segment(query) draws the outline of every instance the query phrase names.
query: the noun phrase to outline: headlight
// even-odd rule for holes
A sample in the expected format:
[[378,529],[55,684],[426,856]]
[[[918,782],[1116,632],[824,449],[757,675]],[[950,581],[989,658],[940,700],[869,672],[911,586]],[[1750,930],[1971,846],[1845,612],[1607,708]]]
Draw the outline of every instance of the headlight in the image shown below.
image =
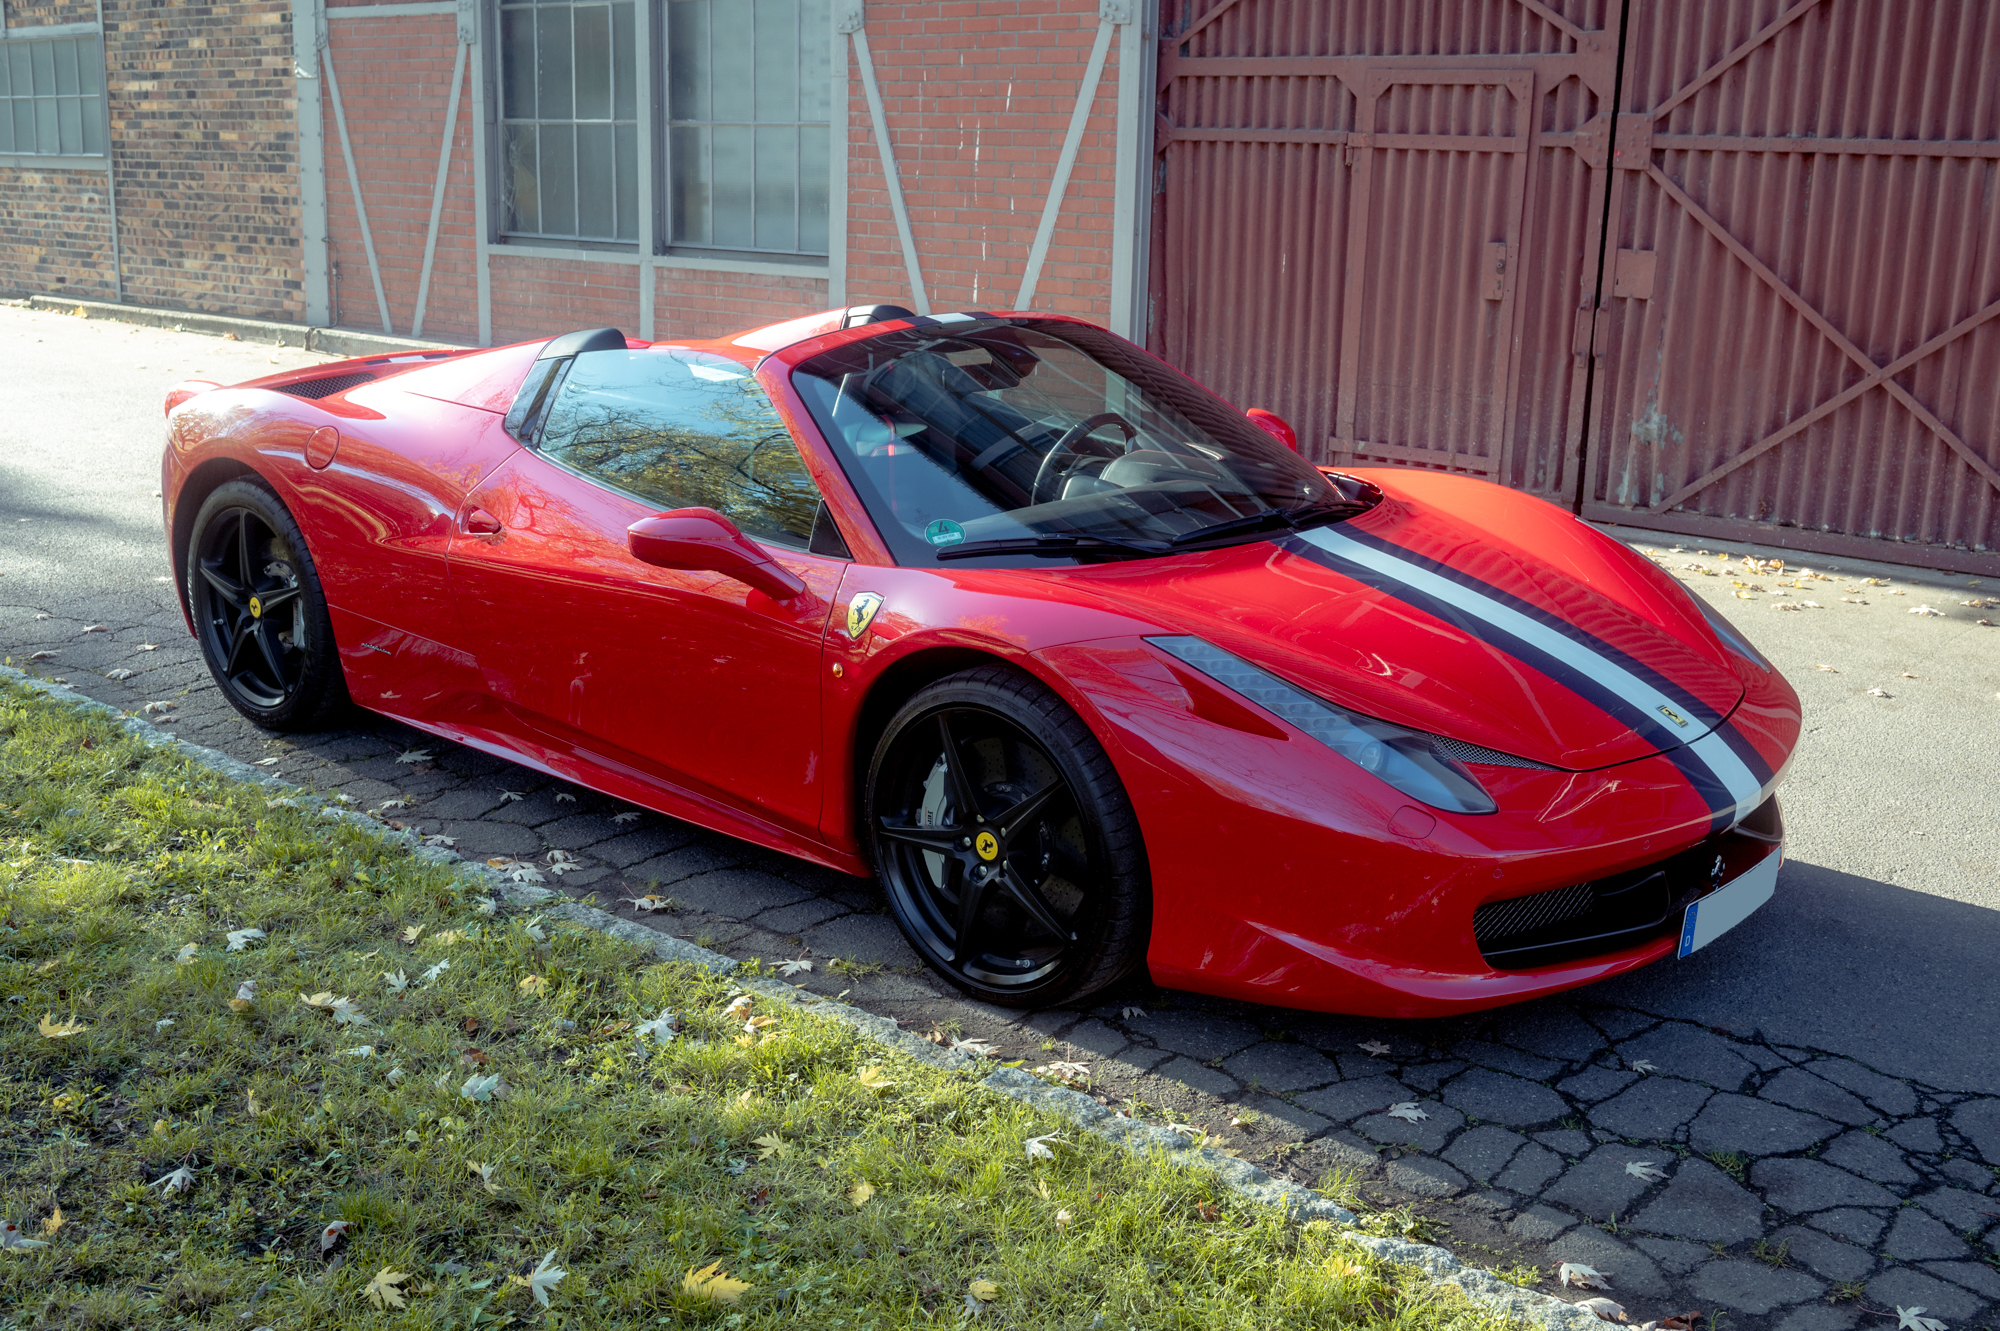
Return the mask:
[[1440,753],[1428,734],[1354,713],[1323,700],[1197,637],[1149,637],[1147,641],[1301,730],[1405,794],[1428,805],[1453,812],[1479,814],[1494,812],[1498,805],[1461,765]]

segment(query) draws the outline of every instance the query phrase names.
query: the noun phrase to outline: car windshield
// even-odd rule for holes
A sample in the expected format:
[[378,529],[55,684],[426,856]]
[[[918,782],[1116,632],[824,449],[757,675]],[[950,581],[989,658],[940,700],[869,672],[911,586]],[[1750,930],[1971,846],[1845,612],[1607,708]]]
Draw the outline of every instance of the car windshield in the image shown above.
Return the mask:
[[887,331],[819,355],[795,369],[792,380],[900,563],[913,566],[960,558],[1011,566],[1041,558],[1081,560],[1144,557],[1341,518],[1361,510],[1359,483],[1338,484],[1223,401],[1111,333],[1067,321],[972,319]]

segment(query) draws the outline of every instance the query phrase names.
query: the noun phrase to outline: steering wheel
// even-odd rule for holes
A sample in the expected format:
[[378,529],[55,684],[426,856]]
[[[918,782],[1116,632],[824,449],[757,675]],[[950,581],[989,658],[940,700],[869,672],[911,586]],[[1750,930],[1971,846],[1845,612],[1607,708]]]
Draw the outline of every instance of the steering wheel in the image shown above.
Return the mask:
[[1078,455],[1077,445],[1097,430],[1109,425],[1115,425],[1121,430],[1127,443],[1137,438],[1138,430],[1119,413],[1107,411],[1091,416],[1065,432],[1040,462],[1030,493],[1030,505],[1048,502],[1059,495],[1044,496],[1044,489],[1052,486],[1067,468],[1058,464],[1058,459],[1066,455],[1072,458]]

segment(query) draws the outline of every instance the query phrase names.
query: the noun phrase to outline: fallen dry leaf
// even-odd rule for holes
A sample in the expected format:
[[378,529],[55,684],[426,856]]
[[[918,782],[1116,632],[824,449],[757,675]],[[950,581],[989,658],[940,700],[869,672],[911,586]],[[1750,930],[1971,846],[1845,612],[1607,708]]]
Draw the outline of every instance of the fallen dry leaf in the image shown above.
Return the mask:
[[1866,692],[1871,696],[1885,698],[1891,698],[1895,696],[1880,688],[1872,688]]
[[1611,1287],[1608,1279],[1595,1269],[1583,1263],[1563,1262],[1558,1267],[1557,1276],[1560,1284],[1593,1289],[1607,1289]]
[[147,1186],[161,1187],[164,1196],[187,1191],[194,1185],[195,1177],[191,1169],[186,1166],[180,1166]]
[[1052,1159],[1055,1155],[1049,1144],[1053,1142],[1067,1144],[1065,1140],[1053,1133],[1041,1136],[1027,1138],[1024,1143],[1025,1154],[1029,1160],[1040,1159]]
[[1389,1117],[1411,1122],[1427,1120],[1430,1115],[1415,1102],[1403,1102],[1392,1105],[1385,1111]]
[[433,762],[433,756],[429,750],[421,748],[413,748],[403,751],[396,760],[399,764],[416,764]]
[[353,1222],[339,1219],[330,1223],[323,1228],[319,1240],[319,1247],[322,1254],[329,1251],[347,1234]]
[[1930,617],[1942,617],[1944,612],[1936,609],[1927,604],[1922,604],[1909,610],[1905,613],[1914,615]]
[[1602,1320],[1622,1322],[1626,1320],[1626,1313],[1623,1307],[1611,1299],[1602,1297],[1596,1297],[1579,1301],[1576,1306],[1585,1309]]
[[855,1075],[856,1081],[865,1088],[879,1092],[885,1091],[894,1086],[895,1082],[887,1078],[879,1066],[871,1065],[859,1070]]
[[683,1292],[695,1297],[721,1303],[736,1304],[743,1295],[754,1287],[751,1283],[735,1279],[722,1272],[718,1261],[698,1270],[690,1268],[683,1281]]
[[1905,1308],[1899,1305],[1896,1309],[1899,1319],[1899,1331],[1946,1331],[1945,1323],[1938,1319],[1925,1316],[1926,1310],[1924,1306]]
[[227,932],[228,951],[245,951],[251,942],[265,939],[267,936],[264,930],[257,928],[247,928]]
[[849,1201],[857,1207],[863,1206],[873,1197],[875,1190],[870,1182],[863,1180],[854,1185],[846,1194]]
[[523,978],[517,986],[522,993],[530,995],[542,994],[548,988],[548,982],[542,976],[530,975]]
[[26,1238],[18,1226],[11,1221],[0,1223],[0,1250],[12,1250],[37,1248],[49,1246],[45,1241]]
[[788,977],[812,971],[813,963],[806,958],[784,960],[775,967],[780,976]]
[[610,820],[616,823],[624,823],[636,821],[641,815],[638,811],[628,810],[612,816]]
[[67,1222],[61,1207],[58,1203],[54,1208],[52,1214],[44,1219],[42,1226],[42,1234],[50,1236],[56,1234]]
[[968,1286],[968,1292],[973,1298],[983,1302],[990,1302],[998,1298],[999,1292],[999,1287],[992,1282],[981,1279],[973,1279]]
[[364,1297],[378,1309],[400,1309],[407,1306],[406,1296],[396,1287],[410,1278],[409,1274],[398,1272],[386,1267],[377,1273],[363,1290]]
[[73,1022],[61,1023],[55,1022],[51,1013],[45,1013],[38,1023],[38,1029],[45,1038],[52,1039],[65,1038],[87,1032],[91,1027]]
[[1379,1057],[1388,1055],[1391,1051],[1391,1046],[1386,1043],[1376,1040],[1361,1042],[1358,1046],[1361,1050],[1373,1056]]
[[468,1169],[479,1177],[481,1184],[488,1192],[496,1195],[501,1192],[493,1177],[496,1166],[488,1162],[467,1161]]
[[1626,1164],[1625,1172],[1629,1175],[1651,1182],[1664,1181],[1668,1176],[1652,1161],[1633,1161]]

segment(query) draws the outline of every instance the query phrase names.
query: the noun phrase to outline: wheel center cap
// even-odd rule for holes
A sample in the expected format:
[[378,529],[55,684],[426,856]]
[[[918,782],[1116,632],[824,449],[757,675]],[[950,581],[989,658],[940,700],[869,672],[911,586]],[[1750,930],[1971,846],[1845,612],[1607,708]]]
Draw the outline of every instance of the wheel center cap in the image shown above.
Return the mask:
[[250,612],[254,618],[261,618],[262,606],[260,599],[253,595],[249,600],[249,608]]
[[989,862],[997,859],[1000,849],[997,837],[990,831],[981,831],[974,840],[974,847],[981,859]]

